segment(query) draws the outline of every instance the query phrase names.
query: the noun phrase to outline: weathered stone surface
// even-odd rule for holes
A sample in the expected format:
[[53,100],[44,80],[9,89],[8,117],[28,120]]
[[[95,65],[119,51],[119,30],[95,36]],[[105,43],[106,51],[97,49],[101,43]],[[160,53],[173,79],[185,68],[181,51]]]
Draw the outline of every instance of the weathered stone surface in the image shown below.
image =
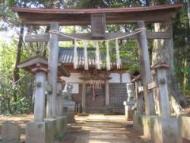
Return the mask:
[[154,123],[156,116],[142,116],[143,129],[144,137],[150,140],[153,138],[152,135]]
[[46,143],[46,138],[45,131],[46,125],[45,127],[45,122],[30,122],[32,123],[28,123],[26,127],[26,143]]
[[44,72],[39,72],[37,73],[36,73],[35,77],[36,87],[35,85],[34,98],[35,102],[34,103],[34,121],[40,122],[43,121],[43,120],[45,116],[45,87],[46,77],[46,73]]
[[133,105],[129,105],[125,100],[124,103],[123,102],[125,109],[125,117],[127,121],[129,121],[133,120],[133,116],[134,112],[131,107]]
[[7,121],[6,123],[5,121],[2,125],[2,139],[3,143],[19,143],[20,141],[21,130],[19,126],[15,123]]
[[74,118],[75,112],[74,114],[75,106],[75,102],[69,100],[65,100],[64,102],[64,106],[65,112],[64,110],[64,115],[67,116],[67,122],[70,123],[74,122]]
[[49,141],[46,143],[53,143],[54,140],[57,132],[56,131],[56,119],[50,118],[46,119],[45,118],[46,128],[46,139]]
[[44,122],[32,122],[28,124],[27,123],[26,132],[26,143],[54,143],[57,137],[63,136],[64,133],[66,128],[67,121],[67,117],[63,116],[59,117],[55,118],[57,119],[47,118],[49,119],[44,119]]
[[56,122],[56,134],[63,133],[64,133],[66,128],[67,122],[67,117],[65,116],[60,116],[62,117],[57,117]]
[[57,96],[56,97],[56,104],[57,102],[56,107],[57,108],[56,111],[57,111],[56,115],[59,116],[63,116],[64,114],[64,96],[59,95]]
[[47,119],[43,122],[32,122],[27,124],[26,131],[26,143],[52,143],[54,142],[54,138],[56,133],[56,120],[54,119],[48,119],[47,121]]
[[183,138],[190,140],[190,117],[184,116],[183,115],[180,119],[180,123],[181,135]]
[[179,124],[179,120],[176,118],[175,117],[171,118],[172,117],[168,118],[164,118],[158,117],[154,119],[156,120],[154,122],[153,137],[153,142],[156,143],[180,143],[182,142],[180,132]]

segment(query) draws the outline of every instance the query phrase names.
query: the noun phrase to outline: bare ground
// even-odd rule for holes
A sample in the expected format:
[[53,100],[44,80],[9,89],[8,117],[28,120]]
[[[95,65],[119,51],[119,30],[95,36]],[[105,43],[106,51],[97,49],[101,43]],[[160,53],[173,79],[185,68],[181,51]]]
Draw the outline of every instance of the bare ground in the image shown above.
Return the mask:
[[[116,115],[108,116],[110,115],[101,115],[93,114],[95,115],[83,116],[75,116],[76,122],[68,125],[68,129],[65,135],[64,140],[62,143],[149,143],[148,141],[143,138],[142,134],[141,134],[133,129],[132,124],[131,122],[126,122],[124,116]],[[33,119],[33,115],[19,115],[17,116],[0,116],[0,125],[5,121],[12,121],[18,123],[22,128],[22,135],[21,139],[23,143],[25,139],[24,131],[25,132],[25,125]],[[190,143],[190,141],[185,139],[184,138],[183,143]],[[0,133],[1,131],[1,125],[0,127]]]
[[76,123],[70,125],[67,134],[66,132],[64,143],[147,143],[140,134],[132,128],[132,124],[130,123],[127,124],[126,120],[125,120],[124,116],[114,115],[115,116],[101,115],[90,115],[88,116],[76,116]]

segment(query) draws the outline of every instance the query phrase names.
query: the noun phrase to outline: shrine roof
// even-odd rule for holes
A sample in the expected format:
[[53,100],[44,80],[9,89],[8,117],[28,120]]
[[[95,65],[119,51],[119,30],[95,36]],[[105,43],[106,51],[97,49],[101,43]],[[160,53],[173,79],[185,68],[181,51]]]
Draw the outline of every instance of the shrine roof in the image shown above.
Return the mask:
[[46,25],[51,23],[52,22],[57,22],[61,25],[89,25],[91,21],[91,15],[96,14],[105,14],[106,18],[106,23],[109,24],[125,24],[129,22],[135,22],[141,20],[145,21],[146,22],[157,22],[166,21],[172,19],[175,15],[175,13],[184,5],[180,4],[175,4],[173,5],[161,5],[145,7],[137,7],[107,8],[85,9],[61,9],[33,8],[27,8],[13,7],[13,11],[17,12],[22,22],[26,24],[31,24]]
[[[62,63],[64,64],[62,65],[73,65],[74,55],[74,48],[60,48],[59,53],[59,62]],[[89,67],[95,67],[96,65],[96,49],[94,48],[87,48],[88,52],[88,63]],[[84,53],[84,48],[77,48],[78,60],[79,67],[84,67],[85,60]],[[106,52],[100,49],[100,58],[102,62],[102,67],[103,69],[106,68]],[[116,67],[116,60],[111,60],[111,64],[110,62],[111,69]],[[126,59],[121,59],[122,65],[123,65],[129,61]],[[117,53],[112,52],[112,56],[113,55]]]
[[[47,73],[48,73],[48,60],[43,57],[39,56],[34,57],[30,58],[29,59],[22,62],[16,67],[21,68],[33,74],[34,74],[38,71],[43,71]],[[58,76],[70,76],[70,73],[64,68],[63,67],[61,64],[58,64]]]

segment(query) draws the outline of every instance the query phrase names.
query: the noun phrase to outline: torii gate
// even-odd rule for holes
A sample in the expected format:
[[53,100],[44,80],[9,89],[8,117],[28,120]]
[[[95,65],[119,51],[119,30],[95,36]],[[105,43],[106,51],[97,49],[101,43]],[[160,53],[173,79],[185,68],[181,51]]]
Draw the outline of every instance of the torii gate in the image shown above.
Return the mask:
[[[139,44],[140,52],[141,74],[143,82],[143,89],[145,101],[145,111],[146,115],[155,115],[154,110],[153,93],[148,91],[148,84],[152,82],[152,78],[148,50],[148,39],[168,39],[172,40],[172,31],[158,32],[152,32],[146,31],[145,23],[155,23],[157,22],[166,24],[171,26],[171,22],[176,12],[183,6],[180,4],[173,5],[165,5],[146,7],[122,8],[109,8],[87,9],[48,9],[20,8],[16,7],[12,9],[17,12],[22,22],[27,25],[49,25],[51,26],[49,34],[35,35],[28,35],[24,38],[26,42],[49,42],[49,50],[48,65],[49,71],[48,76],[48,80],[52,87],[52,94],[48,100],[48,109],[47,117],[54,118],[56,117],[56,110],[55,106],[56,104],[56,100],[57,74],[58,52],[59,52],[58,43],[60,41],[70,41],[74,39],[96,40],[100,40],[117,39],[118,37],[122,37],[122,39],[130,38],[137,39]],[[129,37],[124,36],[130,33],[123,33],[119,32],[115,33],[106,33],[106,24],[126,24],[129,23],[137,23],[138,27],[141,31]],[[63,34],[62,36],[59,32],[59,26],[66,26],[69,25],[91,25],[91,33],[83,34],[79,34],[75,33],[68,35]],[[167,102],[161,104],[162,108],[166,107],[169,101],[165,101]],[[162,101],[168,100],[168,95],[165,95],[166,98],[163,97]]]

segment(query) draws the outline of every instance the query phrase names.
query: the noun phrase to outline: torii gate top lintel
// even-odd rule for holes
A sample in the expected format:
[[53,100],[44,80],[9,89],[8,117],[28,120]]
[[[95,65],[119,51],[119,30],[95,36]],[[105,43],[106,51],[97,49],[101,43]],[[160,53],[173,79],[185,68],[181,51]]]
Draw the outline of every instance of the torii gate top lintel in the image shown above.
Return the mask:
[[101,14],[105,15],[106,24],[125,24],[129,22],[136,22],[140,20],[144,21],[145,22],[161,22],[169,20],[174,16],[178,9],[179,10],[183,5],[181,4],[175,4],[173,5],[161,5],[145,7],[141,7],[119,8],[107,8],[85,9],[59,9],[31,8],[25,8],[15,7],[12,9],[16,12],[17,12],[23,23],[27,24],[46,25],[50,24],[52,22],[58,22],[60,26],[61,25],[90,25],[92,21],[92,16],[95,15],[101,15]]

